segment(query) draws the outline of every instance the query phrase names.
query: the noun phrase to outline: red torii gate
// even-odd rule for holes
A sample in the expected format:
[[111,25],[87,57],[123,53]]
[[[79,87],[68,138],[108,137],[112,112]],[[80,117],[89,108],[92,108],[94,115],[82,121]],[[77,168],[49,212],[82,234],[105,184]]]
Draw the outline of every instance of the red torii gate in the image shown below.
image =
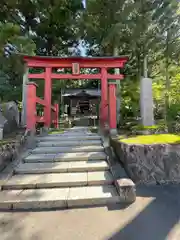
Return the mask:
[[[27,83],[26,98],[26,125],[27,129],[34,130],[37,122],[44,122],[45,127],[49,128],[53,120],[53,121],[58,129],[58,105],[51,106],[52,85],[52,80],[55,79],[59,80],[70,79],[78,80],[81,79],[97,79],[101,80],[101,96],[100,113],[100,117],[101,127],[108,123],[110,131],[116,130],[116,80],[120,80],[125,77],[121,74],[108,74],[107,70],[111,68],[123,68],[128,59],[126,56],[114,57],[56,57],[28,56],[24,56],[24,60],[28,68],[44,68],[44,73],[28,73],[28,79],[44,79],[45,83],[44,92],[44,99],[36,98],[36,89],[37,85],[32,82]],[[97,68],[101,71],[97,74],[81,74],[80,72],[81,68]],[[42,104],[44,107],[44,116],[40,118],[36,116],[36,103]],[[53,68],[72,68],[72,74],[58,73],[53,73]],[[55,111],[55,119],[52,119],[51,118],[51,111]]]

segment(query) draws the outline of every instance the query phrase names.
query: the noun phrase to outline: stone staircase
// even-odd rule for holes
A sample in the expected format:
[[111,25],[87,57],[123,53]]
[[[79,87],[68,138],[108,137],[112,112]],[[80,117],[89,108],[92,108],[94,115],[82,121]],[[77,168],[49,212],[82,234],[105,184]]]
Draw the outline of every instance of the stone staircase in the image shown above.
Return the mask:
[[58,208],[77,207],[93,205],[99,205],[110,203],[119,203],[120,199],[119,195],[114,184],[114,180],[109,168],[107,161],[107,155],[105,154],[100,135],[90,133],[86,127],[75,127],[62,134],[51,134],[47,136],[37,138],[37,147],[14,168],[14,173],[7,181],[2,184],[2,190],[0,193],[0,209],[35,209]]

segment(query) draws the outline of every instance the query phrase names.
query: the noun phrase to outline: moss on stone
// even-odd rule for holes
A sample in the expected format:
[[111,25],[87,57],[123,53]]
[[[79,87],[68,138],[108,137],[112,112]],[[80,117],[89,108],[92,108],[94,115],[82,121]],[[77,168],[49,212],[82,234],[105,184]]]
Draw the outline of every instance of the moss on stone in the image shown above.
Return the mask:
[[122,136],[119,136],[119,141],[124,143],[131,144],[164,144],[180,144],[180,135],[170,134],[156,134],[152,135],[141,135],[133,137],[126,138],[122,138]]

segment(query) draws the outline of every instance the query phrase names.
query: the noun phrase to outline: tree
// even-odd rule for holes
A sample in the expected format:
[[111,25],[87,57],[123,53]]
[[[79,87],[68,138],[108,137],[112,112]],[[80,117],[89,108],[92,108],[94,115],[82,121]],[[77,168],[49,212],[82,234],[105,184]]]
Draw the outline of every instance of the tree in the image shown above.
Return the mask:
[[[78,38],[76,26],[76,21],[80,15],[80,11],[82,8],[81,0],[74,1],[70,0],[51,1],[49,0],[44,1],[40,0],[33,1],[29,0],[25,1],[20,0],[16,1],[9,0],[5,1],[2,0],[0,4],[0,49],[1,67],[0,69],[5,79],[0,84],[4,85],[4,81],[10,85],[8,89],[12,89],[14,94],[17,90],[17,94],[11,96],[13,99],[15,97],[19,99],[21,98],[21,89],[23,66],[21,59],[11,54],[14,53],[19,53],[31,55],[37,54],[40,55],[59,55],[68,54],[69,50],[68,47],[73,47],[73,52],[75,50],[74,46],[78,42]],[[4,91],[4,94],[7,95]]]
[[[178,62],[179,56],[179,40],[178,33],[179,35],[178,5],[177,1],[171,1],[167,0],[161,1],[143,0],[130,1],[116,0],[112,1],[102,0],[88,0],[87,9],[82,19],[81,28],[84,38],[88,44],[89,53],[92,55],[103,55],[126,54],[130,56],[130,60],[126,67],[125,72],[127,76],[132,80],[129,83],[129,89],[132,81],[138,85],[140,77],[144,74],[143,63],[146,57],[148,60],[148,68],[149,76],[155,77],[155,73],[154,69],[165,60],[166,64],[165,69],[167,69],[167,54],[169,59],[168,62],[170,63],[173,61]],[[167,32],[169,32],[168,45],[167,44]],[[167,82],[167,73],[166,75],[166,84]]]
[[0,83],[1,99],[6,100],[11,100],[18,99],[18,101],[21,97],[20,92],[21,94],[21,86],[23,71],[23,65],[21,57],[13,54],[18,53],[34,54],[36,46],[32,39],[22,35],[21,31],[19,26],[13,23],[8,22],[6,23],[0,22],[0,77]]

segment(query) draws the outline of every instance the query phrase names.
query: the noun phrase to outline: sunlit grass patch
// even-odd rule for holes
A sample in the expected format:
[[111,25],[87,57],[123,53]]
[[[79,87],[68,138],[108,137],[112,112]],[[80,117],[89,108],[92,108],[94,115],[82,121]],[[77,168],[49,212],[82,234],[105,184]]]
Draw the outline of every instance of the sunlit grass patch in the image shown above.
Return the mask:
[[122,136],[119,136],[119,141],[124,142],[122,143],[133,144],[180,144],[180,135],[170,134],[159,134],[155,135],[141,135],[133,137],[126,138],[122,138]]

